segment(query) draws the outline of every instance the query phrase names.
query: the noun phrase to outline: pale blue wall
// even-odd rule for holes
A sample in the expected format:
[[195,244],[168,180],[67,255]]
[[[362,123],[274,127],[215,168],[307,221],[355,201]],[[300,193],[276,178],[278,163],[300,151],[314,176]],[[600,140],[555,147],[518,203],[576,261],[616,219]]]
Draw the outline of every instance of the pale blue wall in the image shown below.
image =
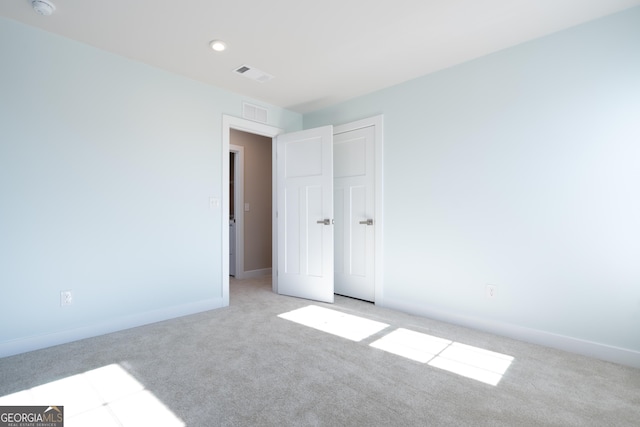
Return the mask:
[[[385,222],[384,305],[545,342],[568,338],[573,344],[607,352],[611,346],[632,351],[623,354],[640,366],[640,260],[640,8],[635,8],[332,107],[304,116],[305,129],[326,124],[339,124],[384,113],[384,208]],[[495,301],[485,298],[485,284],[496,284],[499,293]]]
[[[221,210],[211,211],[208,197],[221,197],[221,114],[240,116],[243,97],[0,18],[0,301],[0,356],[137,324],[215,307],[222,303],[221,264]],[[296,131],[302,127],[301,115],[269,106],[270,125]],[[73,289],[75,300],[70,308],[59,307],[59,291]]]

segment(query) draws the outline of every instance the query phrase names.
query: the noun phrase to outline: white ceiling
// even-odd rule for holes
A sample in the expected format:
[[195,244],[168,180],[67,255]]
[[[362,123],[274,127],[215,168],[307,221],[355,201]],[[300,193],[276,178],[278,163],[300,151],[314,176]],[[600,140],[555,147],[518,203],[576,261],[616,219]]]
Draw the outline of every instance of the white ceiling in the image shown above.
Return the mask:
[[[31,0],[1,0],[0,15],[33,26],[148,64],[269,103],[304,113],[383,88],[631,7],[640,5],[640,0],[317,0],[109,0],[102,3],[94,0],[52,0],[58,10],[50,17],[38,16],[31,7]],[[260,83],[235,74],[233,70],[244,63],[275,76],[271,81]],[[214,53],[207,44],[214,39],[223,39],[229,47],[224,53]]]

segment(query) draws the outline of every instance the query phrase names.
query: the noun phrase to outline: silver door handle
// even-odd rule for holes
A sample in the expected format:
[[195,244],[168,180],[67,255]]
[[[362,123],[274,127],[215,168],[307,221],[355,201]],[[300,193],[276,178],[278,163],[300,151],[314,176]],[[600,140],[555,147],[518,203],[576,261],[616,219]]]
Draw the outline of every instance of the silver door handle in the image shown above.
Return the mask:
[[373,219],[368,219],[364,221],[360,221],[359,224],[370,226],[374,225],[373,224]]
[[317,221],[318,224],[329,225],[331,225],[332,221],[331,219],[325,219]]

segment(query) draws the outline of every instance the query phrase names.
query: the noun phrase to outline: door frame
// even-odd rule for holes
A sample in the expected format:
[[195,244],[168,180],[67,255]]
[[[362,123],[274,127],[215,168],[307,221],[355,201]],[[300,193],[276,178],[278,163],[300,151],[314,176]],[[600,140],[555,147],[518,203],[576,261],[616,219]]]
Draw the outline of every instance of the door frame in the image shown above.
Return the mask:
[[244,147],[229,144],[229,153],[235,153],[234,164],[234,186],[235,222],[236,228],[235,241],[235,262],[236,270],[235,277],[238,279],[244,279]]
[[[221,202],[222,208],[221,228],[222,242],[222,260],[221,277],[223,306],[229,306],[229,227],[228,223],[229,215],[229,170],[230,130],[234,129],[271,138],[273,138],[279,134],[284,133],[283,129],[252,121],[228,115],[223,114],[222,119],[222,198]],[[277,219],[275,214],[275,210],[277,206],[277,201],[275,192],[273,192],[272,201],[272,222],[273,232],[276,232]],[[275,170],[275,144],[272,143],[272,170]],[[273,248],[273,265],[277,266],[277,248]],[[273,275],[273,289],[277,292],[277,276]],[[276,188],[275,174],[272,174],[272,188]],[[276,239],[272,239],[274,245],[277,243]]]
[[383,287],[384,270],[383,269],[383,232],[384,228],[383,207],[383,197],[384,193],[383,188],[383,121],[384,115],[379,115],[347,123],[342,125],[334,126],[334,135],[373,126],[374,130],[375,162],[375,185],[374,230],[375,240],[374,238],[375,264],[374,277],[375,299],[374,304],[379,305],[384,305],[383,300],[384,296]]

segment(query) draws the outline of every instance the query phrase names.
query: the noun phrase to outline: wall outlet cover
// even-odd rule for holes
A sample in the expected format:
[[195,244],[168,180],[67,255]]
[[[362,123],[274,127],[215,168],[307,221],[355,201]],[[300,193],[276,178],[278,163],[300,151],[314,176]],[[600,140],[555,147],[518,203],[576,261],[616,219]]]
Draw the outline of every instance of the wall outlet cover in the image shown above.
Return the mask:
[[61,291],[60,296],[60,303],[61,307],[68,306],[72,304],[73,302],[73,295],[71,290],[67,290],[65,291]]
[[488,298],[495,298],[497,295],[497,287],[494,285],[487,285],[486,288],[486,294]]

